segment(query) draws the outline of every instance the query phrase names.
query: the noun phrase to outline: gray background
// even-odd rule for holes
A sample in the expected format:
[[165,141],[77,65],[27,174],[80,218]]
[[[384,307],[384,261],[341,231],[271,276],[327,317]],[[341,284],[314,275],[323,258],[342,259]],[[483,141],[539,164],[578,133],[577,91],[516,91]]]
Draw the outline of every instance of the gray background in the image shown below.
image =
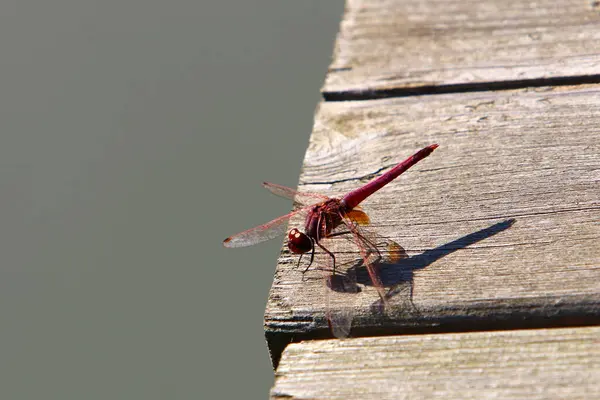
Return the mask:
[[0,2],[0,255],[0,399],[159,399],[266,398],[273,378],[263,334],[262,317],[281,240],[247,249],[223,249],[220,242],[227,236],[289,211],[291,204],[266,193],[259,185],[263,179],[295,187],[312,124],[312,119],[343,9],[343,0],[221,2],[134,0],[10,0]]

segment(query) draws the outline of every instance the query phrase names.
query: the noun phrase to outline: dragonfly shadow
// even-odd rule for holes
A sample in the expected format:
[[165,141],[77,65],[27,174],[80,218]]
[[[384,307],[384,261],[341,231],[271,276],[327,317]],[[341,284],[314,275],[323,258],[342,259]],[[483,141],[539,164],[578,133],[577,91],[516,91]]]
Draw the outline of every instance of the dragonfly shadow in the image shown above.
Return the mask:
[[336,292],[343,293],[357,293],[361,291],[360,287],[355,284],[354,279],[350,278],[349,273],[341,274],[339,273],[335,275],[328,275],[326,279],[326,284],[328,288]]
[[[388,289],[386,296],[389,299],[401,295],[405,292],[405,300],[414,307],[412,300],[412,292],[414,271],[425,268],[440,259],[458,250],[463,249],[480,241],[486,239],[511,227],[516,220],[514,219],[509,219],[485,228],[433,249],[427,250],[420,254],[410,257],[408,255],[393,263],[381,263],[377,264],[381,281],[384,287]],[[357,282],[364,285],[373,285],[363,264],[356,269],[356,274]]]

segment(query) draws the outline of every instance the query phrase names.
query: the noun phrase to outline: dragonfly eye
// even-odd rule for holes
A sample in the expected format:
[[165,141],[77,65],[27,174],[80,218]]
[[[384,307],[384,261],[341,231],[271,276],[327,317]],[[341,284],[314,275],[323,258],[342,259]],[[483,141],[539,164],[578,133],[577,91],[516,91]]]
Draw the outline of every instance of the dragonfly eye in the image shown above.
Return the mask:
[[313,244],[309,237],[295,228],[288,233],[288,247],[293,253],[300,254],[306,253],[312,250]]

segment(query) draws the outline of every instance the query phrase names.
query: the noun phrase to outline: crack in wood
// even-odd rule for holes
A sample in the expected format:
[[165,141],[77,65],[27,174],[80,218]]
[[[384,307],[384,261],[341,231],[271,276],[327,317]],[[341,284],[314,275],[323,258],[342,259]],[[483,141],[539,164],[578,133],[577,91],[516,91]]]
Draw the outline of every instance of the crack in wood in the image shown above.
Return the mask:
[[600,83],[600,74],[589,75],[571,76],[544,78],[504,81],[495,81],[453,84],[431,85],[404,87],[399,87],[388,89],[333,91],[322,90],[322,96],[325,102],[355,101],[370,100],[386,98],[432,95],[454,93],[496,91],[511,90],[532,87],[557,86],[571,86],[587,84],[595,84]]

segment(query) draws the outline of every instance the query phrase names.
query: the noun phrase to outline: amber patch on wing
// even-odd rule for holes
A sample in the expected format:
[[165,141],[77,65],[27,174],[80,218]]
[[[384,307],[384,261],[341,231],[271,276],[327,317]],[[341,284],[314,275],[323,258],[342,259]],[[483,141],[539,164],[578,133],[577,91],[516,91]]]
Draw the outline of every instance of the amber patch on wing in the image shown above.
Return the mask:
[[347,217],[358,224],[359,225],[367,225],[371,222],[367,214],[361,210],[354,209],[347,213]]

